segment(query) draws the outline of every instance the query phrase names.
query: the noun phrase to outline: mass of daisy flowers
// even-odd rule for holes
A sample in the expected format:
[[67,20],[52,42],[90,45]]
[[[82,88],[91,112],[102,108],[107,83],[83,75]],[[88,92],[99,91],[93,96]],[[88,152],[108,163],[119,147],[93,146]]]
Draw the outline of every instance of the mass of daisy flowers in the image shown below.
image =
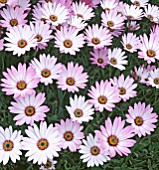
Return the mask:
[[159,131],[158,124],[159,102],[159,0],[0,0],[0,124],[0,170],[106,170],[159,170]]

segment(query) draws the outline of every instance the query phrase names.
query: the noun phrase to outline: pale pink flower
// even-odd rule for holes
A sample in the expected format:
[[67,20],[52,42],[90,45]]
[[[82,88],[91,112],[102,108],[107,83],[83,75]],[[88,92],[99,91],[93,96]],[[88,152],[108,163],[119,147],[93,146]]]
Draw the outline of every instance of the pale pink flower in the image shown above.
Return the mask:
[[88,74],[86,72],[82,72],[84,71],[84,67],[83,66],[78,64],[78,63],[74,65],[73,62],[68,62],[66,68],[63,64],[61,68],[62,70],[59,75],[59,77],[57,81],[58,88],[60,88],[62,90],[68,90],[66,91],[74,93],[79,91],[79,89],[84,89],[86,86],[86,84],[88,80]]
[[1,52],[4,48],[4,39],[0,39],[0,50]]
[[35,21],[37,20],[44,21],[42,22],[46,23],[46,18],[43,17],[43,13],[41,9],[43,8],[43,5],[39,3],[38,2],[35,6],[34,4],[32,11],[33,11],[32,15],[33,15],[32,19]]
[[140,7],[146,7],[144,6],[148,5],[149,0],[131,0],[131,1],[135,6]]
[[150,36],[149,40],[146,34],[145,34],[142,36],[140,36],[141,43],[139,43],[139,46],[140,52],[138,52],[138,58],[143,58],[149,65],[152,62],[153,63],[157,60],[155,59],[159,60],[159,36],[156,36],[156,34],[151,33]]
[[60,28],[62,29],[61,30],[57,30],[55,34],[55,46],[53,46],[59,48],[61,53],[65,53],[66,54],[68,53],[72,55],[76,55],[77,54],[75,53],[80,51],[80,48],[82,48],[85,42],[84,41],[84,35],[82,34],[78,34],[79,32],[79,30],[73,27],[69,27],[65,26]]
[[25,14],[23,10],[18,7],[6,7],[8,8],[4,8],[2,9],[4,10],[0,11],[1,17],[2,15],[3,20],[0,20],[0,25],[3,27],[7,28],[8,30],[12,28],[13,27],[15,27],[21,25],[25,25],[27,22],[28,21],[24,19],[28,16],[27,15],[26,12]]
[[110,80],[113,85],[114,86],[118,88],[119,90],[119,97],[124,101],[126,101],[130,99],[131,98],[135,97],[137,94],[138,93],[134,90],[137,86],[137,84],[134,84],[134,79],[132,78],[129,77],[131,76],[127,76],[124,80],[124,76],[122,73],[118,78],[114,77],[115,78],[111,79]]
[[119,96],[119,92],[118,88],[112,86],[111,83],[111,82],[101,80],[99,83],[98,80],[95,84],[95,86],[91,86],[91,88],[88,92],[88,95],[91,99],[88,100],[89,103],[94,105],[96,111],[104,112],[102,111],[105,109],[109,111],[112,111],[115,107],[115,103],[118,103],[120,100]]
[[2,0],[2,2],[0,2],[0,8],[6,5],[11,6],[15,6],[16,3],[17,5],[18,0],[3,0],[5,1]]
[[80,0],[81,2],[85,2],[87,6],[88,5],[90,7],[94,8],[98,7],[97,6],[100,2],[100,0]]
[[159,68],[155,68],[157,69],[152,70],[149,72],[150,74],[148,78],[148,84],[151,85],[151,86],[156,88],[159,89]]
[[111,34],[109,34],[109,30],[107,30],[107,28],[102,27],[104,26],[100,26],[97,24],[94,25],[93,23],[92,27],[90,26],[89,25],[85,32],[86,35],[85,38],[87,41],[87,45],[90,46],[94,47],[95,49],[99,48],[103,48],[104,46],[108,46],[112,44],[112,40],[113,36],[112,38]]
[[36,73],[34,69],[30,66],[27,68],[26,69],[26,64],[23,64],[23,66],[20,62],[18,65],[18,70],[13,66],[12,65],[10,70],[10,68],[7,68],[7,72],[3,72],[4,78],[1,79],[2,83],[1,84],[3,93],[4,92],[6,92],[6,95],[13,95],[14,93],[14,98],[16,99],[21,97],[25,97],[27,95],[31,95],[35,93],[34,87],[35,88],[37,87],[40,80],[41,79],[36,77]]
[[129,107],[128,114],[126,114],[127,119],[125,120],[129,123],[131,123],[131,125],[134,129],[135,135],[136,133],[139,137],[149,135],[153,132],[156,127],[157,126],[153,124],[158,122],[157,121],[158,115],[156,113],[152,113],[153,109],[150,105],[145,106],[147,105],[144,103],[139,102],[134,104],[134,108],[130,106]]
[[103,68],[105,68],[107,65],[109,61],[108,56],[108,50],[105,46],[105,48],[99,49],[94,49],[94,52],[91,52],[89,53],[93,56],[89,59],[93,62],[91,63],[94,64]]
[[10,112],[14,114],[18,114],[12,119],[16,121],[16,125],[22,126],[21,125],[25,124],[23,123],[30,124],[32,126],[34,123],[34,121],[39,122],[39,121],[43,121],[45,117],[46,117],[45,112],[48,112],[50,110],[47,105],[42,105],[45,101],[46,100],[45,93],[38,93],[35,97],[35,94],[29,95],[24,96],[24,98],[16,99],[15,98],[15,102],[11,102],[11,105],[13,105],[9,107]]
[[122,41],[121,42],[125,50],[130,52],[131,53],[136,52],[138,48],[138,46],[140,42],[139,37],[138,38],[135,34],[131,33],[126,34],[128,35],[124,34],[122,37]]
[[96,136],[100,139],[99,140],[100,148],[103,149],[103,154],[109,152],[111,158],[116,156],[116,152],[117,153],[121,156],[125,155],[128,156],[131,152],[129,148],[133,146],[136,142],[135,140],[131,139],[134,135],[134,134],[132,126],[130,126],[124,127],[125,123],[125,120],[122,120],[121,117],[115,117],[113,124],[110,118],[107,118],[107,120],[105,120],[105,126],[101,125],[100,127],[100,131],[98,130],[95,131]]
[[46,163],[47,164],[41,164],[40,169],[38,170],[55,170],[56,167],[55,166],[57,162],[58,161],[56,161],[53,159],[48,159]]
[[40,57],[40,61],[39,61],[35,58],[31,61],[31,65],[36,71],[36,76],[40,78],[40,82],[45,84],[47,86],[48,84],[52,84],[53,82],[53,80],[57,80],[59,78],[59,74],[61,71],[61,63],[57,63],[57,58],[53,56],[50,56],[50,54],[46,55],[44,54],[40,54],[39,59]]
[[114,9],[118,6],[118,0],[101,0],[100,3],[100,4],[102,8],[103,9],[109,12]]
[[79,148],[82,143],[81,139],[82,140],[85,137],[83,132],[80,132],[83,130],[83,126],[79,126],[81,125],[77,122],[76,121],[72,121],[72,119],[68,119],[68,117],[65,122],[63,119],[60,120],[60,124],[57,124],[56,122],[55,126],[59,132],[58,135],[61,139],[61,144],[60,146],[64,149],[66,149],[68,147],[71,152],[76,152]]
[[129,21],[127,24],[127,26],[130,32],[133,32],[139,29],[140,28],[140,24],[136,24],[138,23],[135,21]]
[[18,6],[20,8],[25,11],[25,13],[29,14],[28,13],[30,12],[31,8],[30,7],[31,5],[30,0],[18,0],[17,4],[15,5]]

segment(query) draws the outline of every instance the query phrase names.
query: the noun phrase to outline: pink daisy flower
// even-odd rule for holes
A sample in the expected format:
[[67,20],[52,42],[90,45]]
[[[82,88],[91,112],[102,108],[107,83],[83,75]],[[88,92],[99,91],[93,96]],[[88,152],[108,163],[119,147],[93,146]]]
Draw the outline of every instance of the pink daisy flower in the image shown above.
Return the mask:
[[108,46],[112,44],[112,40],[113,36],[112,38],[111,34],[109,34],[109,30],[106,30],[108,29],[103,27],[103,26],[98,27],[100,26],[98,24],[94,25],[93,23],[92,27],[90,26],[89,25],[87,30],[86,28],[85,34],[86,34],[85,38],[87,41],[87,45],[90,46],[94,47],[95,49],[99,48],[103,48],[104,46]]
[[59,77],[57,81],[58,88],[60,88],[62,90],[67,90],[69,92],[73,92],[71,93],[78,92],[80,87],[80,89],[84,89],[86,86],[86,84],[88,80],[88,74],[85,72],[82,71],[84,70],[83,66],[79,65],[78,63],[74,65],[73,62],[68,62],[67,65],[67,69],[63,64],[62,66],[62,70],[59,75]]
[[108,1],[104,0],[101,0],[100,2],[102,9],[109,12],[114,9],[118,6],[118,1],[116,0],[106,0]]
[[7,9],[3,8],[3,10],[1,12],[1,16],[2,16],[4,20],[0,20],[0,22],[1,26],[6,28],[9,29],[13,27],[21,25],[25,25],[27,22],[28,21],[24,19],[27,17],[27,14],[22,10],[18,7],[7,7]]
[[109,60],[108,57],[108,50],[105,46],[105,48],[99,49],[94,49],[94,52],[90,52],[90,54],[93,56],[89,59],[93,62],[91,63],[94,64],[103,68],[105,68],[107,65]]
[[66,121],[65,121],[61,119],[60,124],[57,124],[56,122],[55,126],[59,132],[58,134],[61,139],[61,148],[66,149],[68,147],[71,152],[76,152],[79,148],[82,143],[81,139],[82,140],[85,137],[83,132],[80,132],[83,130],[83,126],[79,126],[81,125],[77,122],[76,121],[72,121],[72,119],[68,119],[67,117]]
[[65,53],[66,54],[68,53],[72,55],[76,55],[76,52],[78,52],[81,50],[78,48],[82,48],[85,42],[84,41],[84,35],[82,34],[78,34],[79,32],[79,30],[73,27],[69,27],[65,26],[63,28],[62,26],[60,32],[58,29],[57,32],[55,34],[55,46],[53,46],[59,48],[61,53]]
[[4,48],[4,39],[1,39],[0,42],[0,50],[1,52]]
[[125,50],[130,52],[131,53],[136,52],[138,48],[138,46],[140,42],[139,37],[138,38],[135,34],[131,33],[126,34],[128,35],[124,34],[122,37],[122,42],[121,42]]
[[131,0],[131,1],[135,6],[140,7],[146,7],[144,6],[148,5],[149,0]]
[[128,114],[126,114],[127,119],[125,120],[129,123],[131,123],[131,125],[134,129],[135,135],[136,133],[139,137],[143,136],[146,136],[146,134],[150,135],[154,130],[156,127],[157,126],[153,124],[159,120],[157,120],[158,116],[156,113],[152,113],[153,109],[153,108],[149,106],[151,105],[147,105],[147,107],[145,103],[138,102],[140,103],[134,103],[134,108],[130,106],[129,107]]
[[136,24],[138,23],[135,21],[129,21],[127,24],[127,26],[130,32],[133,32],[139,29],[140,28],[140,24]]
[[15,6],[16,3],[17,5],[18,0],[2,0],[2,3],[0,0],[0,8],[6,5],[11,6]]
[[131,152],[129,148],[130,147],[135,146],[133,145],[137,142],[135,140],[131,139],[134,135],[133,129],[132,126],[130,126],[124,127],[125,123],[125,120],[122,120],[121,117],[115,117],[113,124],[110,118],[107,118],[107,120],[105,120],[105,126],[101,125],[100,127],[101,131],[97,130],[95,132],[96,135],[99,139],[100,148],[103,149],[103,153],[105,153],[109,152],[111,158],[116,156],[116,152],[117,153],[121,156],[125,155],[128,156]]
[[80,0],[81,2],[85,2],[86,4],[87,5],[92,8],[96,8],[97,6],[100,2],[100,0]]
[[40,78],[40,82],[45,84],[47,86],[48,84],[52,84],[54,79],[55,81],[58,77],[59,79],[59,74],[61,71],[61,63],[57,63],[56,64],[57,60],[58,59],[53,56],[51,57],[49,53],[47,56],[44,54],[40,54],[39,59],[40,57],[40,61],[39,61],[35,58],[31,61],[31,65],[36,71],[36,76]]
[[13,66],[11,66],[11,69],[7,68],[7,72],[3,72],[4,78],[1,79],[2,83],[1,85],[2,87],[2,91],[7,93],[5,94],[8,95],[13,95],[14,93],[14,98],[16,99],[21,97],[25,97],[27,94],[30,95],[35,93],[35,90],[32,90],[37,87],[40,80],[40,78],[36,78],[36,73],[34,69],[30,66],[27,68],[26,69],[26,64],[23,64],[23,66],[20,62],[18,65],[18,70]]
[[11,105],[9,108],[10,112],[14,114],[18,114],[12,119],[16,121],[16,125],[18,125],[20,126],[25,123],[28,124],[30,124],[32,126],[34,123],[34,121],[39,122],[39,121],[43,121],[45,117],[46,117],[45,112],[48,112],[50,109],[45,105],[41,105],[45,102],[46,98],[44,93],[39,93],[36,97],[35,94],[30,95],[26,95],[24,98],[16,99],[14,100],[17,102],[11,102],[12,107]]
[[43,14],[43,18],[46,18],[46,22],[52,24],[54,26],[58,26],[58,25],[63,23],[66,22],[67,18],[68,19],[69,12],[68,9],[64,6],[61,5],[61,3],[55,3],[57,2],[51,3],[50,2],[45,4],[44,3],[43,8],[41,8]]
[[37,47],[34,47],[41,50],[46,48],[49,45],[47,44],[52,38],[53,40],[53,36],[51,35],[52,31],[50,28],[51,27],[47,24],[45,24],[41,21],[37,21],[36,20],[35,25],[32,23],[30,23],[31,31],[33,31],[35,36],[34,38],[38,39],[37,40]]
[[118,88],[119,90],[119,96],[122,100],[126,101],[130,99],[131,98],[135,97],[137,94],[138,93],[134,90],[137,86],[137,84],[132,84],[134,83],[134,79],[129,76],[126,77],[124,81],[124,76],[122,73],[118,78],[118,80],[115,76],[112,80],[111,78],[110,80],[113,85],[114,86]]
[[104,112],[102,111],[105,109],[109,111],[112,111],[115,107],[115,103],[118,103],[120,100],[119,96],[119,92],[118,88],[112,86],[111,83],[111,82],[101,80],[100,82],[96,82],[95,85],[96,86],[91,86],[91,89],[89,91],[88,96],[92,98],[88,100],[89,103],[94,105],[96,111]]
[[88,21],[93,17],[94,17],[95,14],[94,13],[92,7],[91,9],[88,5],[87,6],[85,2],[78,2],[80,3],[76,2],[73,2],[72,5],[72,11],[73,15],[75,15],[82,18],[84,21]]
[[23,10],[26,11],[24,12],[28,14],[31,8],[30,7],[31,5],[30,0],[18,0],[18,2],[16,6],[17,6]]
[[150,71],[150,76],[148,78],[148,82],[150,86],[151,84],[151,86],[156,88],[159,89],[159,68],[157,68],[155,69]]
[[140,52],[138,52],[138,58],[143,58],[149,65],[152,61],[153,63],[157,60],[155,59],[159,60],[159,42],[158,40],[159,36],[154,35],[156,34],[151,33],[150,36],[149,40],[146,34],[145,34],[142,36],[140,36],[141,43],[139,45]]
[[15,55],[17,54],[19,58],[22,55],[24,55],[26,51],[30,51],[30,49],[36,47],[37,45],[37,39],[36,41],[35,36],[33,30],[32,32],[29,26],[28,25],[22,26],[20,24],[20,26],[12,28],[11,30],[10,28],[10,32],[6,32],[7,37],[3,38],[9,43],[5,43],[4,46],[6,47],[5,50],[6,51],[13,51],[13,55]]

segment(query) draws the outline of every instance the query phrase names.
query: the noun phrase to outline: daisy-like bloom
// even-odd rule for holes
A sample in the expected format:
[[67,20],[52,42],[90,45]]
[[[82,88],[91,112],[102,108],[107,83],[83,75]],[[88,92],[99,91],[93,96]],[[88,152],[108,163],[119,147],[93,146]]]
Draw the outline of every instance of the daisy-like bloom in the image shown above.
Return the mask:
[[0,127],[0,154],[1,152],[0,157],[0,164],[3,160],[3,165],[6,165],[8,162],[10,157],[10,159],[11,159],[13,163],[16,163],[16,160],[20,160],[20,155],[22,155],[22,152],[20,151],[22,148],[21,143],[23,136],[21,135],[21,131],[16,131],[18,130],[13,131],[12,127],[10,125],[8,129],[8,127],[4,129],[2,128],[4,127]]
[[131,1],[135,6],[140,7],[146,7],[144,6],[148,5],[149,0],[131,0]]
[[83,128],[83,126],[79,126],[81,125],[76,121],[72,121],[72,119],[68,119],[67,117],[66,121],[65,121],[61,119],[60,123],[62,124],[57,124],[56,122],[55,126],[58,130],[59,131],[58,134],[59,138],[60,136],[61,144],[61,148],[66,149],[68,147],[71,152],[76,152],[79,148],[82,143],[81,139],[82,140],[85,137],[83,132],[81,132]]
[[61,73],[61,64],[59,63],[55,63],[57,62],[57,58],[53,56],[51,57],[49,53],[47,56],[44,54],[40,54],[39,59],[40,57],[40,61],[39,61],[35,58],[31,61],[32,65],[31,63],[32,67],[36,70],[36,73],[37,77],[40,77],[40,82],[45,84],[47,86],[48,84],[52,84],[54,79],[55,81],[59,76],[60,71]]
[[158,90],[159,86],[159,68],[157,68],[155,69],[151,71],[150,70],[150,75],[148,79],[148,83],[153,87],[156,87]]
[[150,20],[151,22],[155,22],[159,20],[157,19],[159,14],[159,7],[155,5],[148,4],[144,9],[145,10],[144,15],[144,16]]
[[28,12],[29,12],[31,8],[30,7],[31,3],[30,5],[30,0],[18,0],[18,3],[15,5],[17,6],[23,10],[28,14]]
[[2,16],[4,20],[0,20],[1,26],[6,28],[9,29],[13,27],[21,25],[25,25],[27,23],[27,19],[26,21],[25,19],[27,15],[25,12],[18,7],[7,7],[7,9],[3,8],[3,10],[1,12],[1,16]]
[[67,8],[66,7],[61,5],[61,3],[57,3],[55,2],[53,3],[47,3],[43,5],[43,8],[41,8],[43,14],[43,18],[46,18],[46,22],[52,24],[54,26],[58,26],[58,25],[63,23],[66,22],[66,21],[68,18],[69,13]]
[[127,157],[131,152],[129,148],[130,147],[135,146],[133,145],[137,142],[134,140],[130,138],[134,136],[134,134],[132,126],[130,126],[124,127],[125,123],[125,120],[122,120],[121,117],[115,117],[113,124],[110,118],[107,118],[107,120],[105,120],[105,126],[101,125],[100,127],[100,131],[98,130],[95,131],[96,136],[100,139],[99,140],[100,148],[103,149],[103,154],[109,152],[111,158],[115,157],[117,152],[120,156],[126,155]]
[[55,164],[58,162],[52,159],[48,159],[46,163],[47,164],[42,164],[40,168],[40,170],[55,170]]
[[135,97],[137,94],[138,93],[134,90],[137,86],[137,84],[132,84],[134,83],[134,79],[129,76],[126,77],[124,81],[124,76],[123,74],[121,75],[117,78],[115,77],[112,79],[110,79],[111,83],[119,89],[119,97],[124,101],[126,101],[130,99],[131,98]]
[[86,21],[82,21],[84,20],[80,17],[76,16],[70,16],[69,21],[68,19],[68,24],[73,27],[74,27],[80,31],[84,29],[87,25],[88,24],[84,22]]
[[107,65],[109,61],[108,58],[108,50],[105,46],[105,48],[99,49],[94,49],[94,52],[90,52],[90,54],[93,56],[89,59],[93,62],[91,63],[94,64],[103,68],[105,68]]
[[65,26],[60,28],[62,29],[61,30],[57,30],[57,32],[55,34],[55,46],[53,46],[59,48],[61,53],[65,53],[66,54],[68,53],[72,55],[76,55],[76,52],[78,52],[81,50],[78,48],[82,48],[85,42],[84,41],[84,35],[82,34],[78,34],[79,30],[73,27],[69,27]]
[[117,29],[121,30],[124,29],[124,16],[123,18],[120,14],[119,16],[116,11],[112,10],[110,12],[106,11],[101,14],[102,21],[102,25],[106,27],[111,30]]
[[91,89],[89,91],[88,96],[92,98],[88,100],[90,104],[93,104],[95,108],[96,111],[104,112],[102,111],[105,109],[109,111],[112,111],[115,107],[115,103],[118,103],[120,100],[119,96],[119,92],[118,88],[112,86],[111,83],[111,82],[101,80],[99,83],[98,80],[95,84],[95,86],[91,86]]
[[129,107],[128,114],[126,114],[127,119],[125,120],[129,123],[131,123],[131,125],[134,129],[135,135],[136,133],[139,137],[149,135],[153,132],[156,127],[157,126],[153,124],[159,120],[157,120],[158,116],[156,113],[152,113],[153,109],[150,105],[147,105],[147,107],[145,103],[138,102],[140,103],[134,103],[134,108],[130,106]]
[[92,134],[89,134],[86,139],[87,140],[83,139],[83,145],[80,146],[79,154],[80,153],[83,155],[79,158],[84,160],[83,161],[83,162],[87,162],[87,167],[92,167],[96,166],[103,165],[103,163],[109,161],[110,159],[108,151],[106,154],[102,154],[102,151],[98,142],[98,138],[97,136],[93,137]]
[[81,64],[80,67],[78,63],[74,65],[73,62],[68,62],[66,68],[63,64],[61,68],[62,70],[59,75],[59,77],[57,81],[58,88],[60,88],[62,90],[67,90],[69,92],[73,92],[71,93],[78,92],[80,87],[81,90],[82,88],[83,90],[86,86],[87,80],[88,82],[88,77],[89,77],[87,73],[82,71],[84,70],[84,68]]
[[88,101],[85,101],[85,97],[83,96],[79,96],[78,98],[76,94],[74,97],[74,99],[72,98],[70,98],[70,106],[66,106],[67,111],[69,112],[70,116],[73,121],[76,121],[80,123],[84,122],[88,122],[88,121],[93,119],[92,115],[94,114],[94,109],[93,109],[91,104],[88,103]]
[[87,45],[90,46],[94,47],[95,49],[99,48],[103,48],[104,46],[108,46],[112,44],[112,40],[113,36],[112,38],[111,34],[109,34],[109,30],[106,30],[108,29],[103,27],[103,26],[98,27],[100,26],[98,24],[94,25],[93,23],[92,27],[90,26],[89,25],[87,30],[86,28],[85,34],[86,34],[85,38],[87,41]]
[[4,48],[4,39],[1,39],[0,42],[0,50],[1,52]]
[[139,46],[140,52],[138,52],[138,58],[143,58],[149,65],[152,61],[153,63],[157,60],[155,59],[159,60],[159,42],[158,40],[159,36],[156,36],[156,34],[151,33],[150,36],[149,40],[146,34],[145,34],[142,36],[140,36],[141,43],[139,43]]
[[123,9],[122,14],[127,17],[128,20],[141,20],[143,16],[143,10],[142,9],[137,7],[134,5],[130,5],[130,7],[127,3],[125,6],[126,7],[122,9],[122,11]]
[[130,32],[133,32],[139,29],[140,28],[140,24],[136,24],[138,23],[135,21],[129,21],[127,24],[127,26]]
[[32,23],[30,23],[31,30],[33,31],[35,36],[34,38],[37,39],[37,47],[34,48],[36,48],[42,50],[40,49],[44,49],[49,45],[47,44],[52,38],[53,40],[53,36],[51,35],[52,31],[50,28],[51,27],[47,24],[45,24],[41,21],[37,21],[36,20],[35,25]]
[[45,113],[46,111],[47,113],[50,109],[45,105],[41,105],[45,102],[46,98],[44,93],[39,93],[36,97],[35,94],[29,95],[27,95],[23,98],[18,99],[14,100],[17,102],[11,102],[12,107],[11,105],[9,108],[10,112],[14,114],[17,114],[14,118],[13,120],[17,121],[16,124],[17,125],[21,126],[22,124],[27,123],[25,124],[30,124],[32,126],[34,123],[34,121],[43,121],[46,116]]
[[114,9],[118,6],[118,1],[116,0],[106,0],[108,1],[104,0],[101,0],[100,3],[102,8],[107,11],[109,12]]
[[96,8],[97,6],[100,2],[100,0],[80,0],[81,2],[85,2],[86,4],[87,5],[92,8]]
[[24,157],[28,157],[27,161],[29,161],[33,160],[33,164],[38,163],[40,166],[43,162],[43,164],[46,164],[48,159],[53,159],[53,157],[57,157],[59,156],[58,151],[62,150],[60,149],[61,139],[59,135],[59,130],[58,132],[57,128],[53,127],[53,124],[50,124],[47,128],[47,123],[45,122],[41,122],[40,124],[40,128],[35,124],[34,123],[34,127],[29,126],[27,130],[25,130],[25,132],[28,137],[24,137],[22,143],[23,150],[27,150],[27,152]]
[[12,65],[10,70],[10,68],[7,68],[7,72],[3,72],[4,78],[1,79],[2,83],[1,84],[3,93],[4,92],[6,92],[6,95],[13,95],[14,93],[14,98],[16,98],[16,99],[21,97],[25,97],[26,95],[30,95],[36,92],[34,91],[36,90],[32,90],[37,87],[40,80],[41,79],[36,77],[36,73],[34,69],[30,66],[27,68],[26,69],[26,64],[23,64],[23,66],[20,62],[18,65],[18,70],[13,66]]
[[30,51],[30,49],[36,47],[37,45],[37,40],[33,37],[35,37],[33,30],[32,32],[30,26],[26,25],[22,26],[20,24],[20,26],[12,28],[10,31],[11,32],[6,32],[6,35],[9,37],[4,37],[5,40],[9,42],[4,44],[5,48],[6,46],[5,51],[13,51],[13,55],[15,55],[17,54],[19,58],[22,55],[24,55],[26,51]]
[[94,18],[95,13],[94,15],[93,9],[89,7],[89,6],[84,3],[86,2],[78,2],[80,3],[76,2],[73,2],[72,5],[72,10],[73,14],[79,17],[80,17],[85,21],[89,21],[93,16]]
[[0,3],[0,8],[6,5],[11,6],[15,6],[16,3],[17,5],[18,0],[1,0]]
[[128,64],[128,62],[126,59],[128,57],[123,55],[126,53],[121,51],[123,50],[119,48],[114,48],[113,50],[109,49],[108,50],[108,54],[109,64],[114,67],[122,71],[123,70],[125,70],[125,66],[123,66]]
[[136,52],[138,48],[138,46],[140,42],[139,37],[138,38],[135,34],[131,33],[126,34],[128,35],[124,34],[122,37],[122,41],[121,42],[125,50],[130,52],[131,53]]

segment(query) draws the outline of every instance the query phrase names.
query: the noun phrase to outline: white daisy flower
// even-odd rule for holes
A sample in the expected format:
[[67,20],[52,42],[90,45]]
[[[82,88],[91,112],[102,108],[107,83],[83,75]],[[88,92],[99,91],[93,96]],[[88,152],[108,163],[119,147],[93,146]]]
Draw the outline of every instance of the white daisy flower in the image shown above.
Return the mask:
[[118,4],[117,0],[101,0],[100,3],[102,8],[107,11],[109,12],[114,9],[118,6]]
[[18,130],[13,131],[12,127],[10,125],[9,128],[2,129],[4,128],[2,127],[0,127],[0,154],[1,152],[0,157],[0,164],[3,160],[3,165],[6,165],[8,163],[9,159],[10,158],[14,164],[15,162],[16,164],[16,160],[20,160],[20,155],[22,155],[22,152],[20,150],[22,149],[21,142],[21,141],[23,137],[21,134],[21,131],[16,131]]
[[98,138],[97,136],[93,137],[92,134],[90,134],[87,136],[87,140],[83,139],[83,141],[84,145],[81,145],[80,148],[79,152],[82,154],[84,154],[79,158],[84,160],[83,161],[83,162],[87,162],[87,167],[92,167],[102,165],[109,160],[110,160],[109,153],[107,154],[102,154],[102,151],[98,142]]
[[69,112],[70,116],[73,121],[76,121],[80,123],[84,122],[88,122],[88,121],[93,119],[92,115],[94,114],[94,109],[91,107],[94,105],[89,104],[88,101],[85,101],[85,96],[81,96],[77,97],[77,95],[75,95],[73,100],[73,98],[70,98],[70,105],[72,106],[66,106],[67,111]]
[[46,164],[48,159],[53,159],[53,157],[58,157],[59,155],[60,154],[56,153],[62,149],[58,146],[61,144],[61,139],[59,136],[59,132],[51,123],[47,128],[47,126],[46,122],[42,122],[40,123],[40,127],[39,129],[35,123],[34,126],[34,127],[29,126],[27,130],[25,130],[25,131],[28,136],[23,138],[22,145],[23,150],[27,150],[28,152],[24,155],[29,158],[26,160],[30,161],[33,160],[33,164],[37,163],[37,161],[39,165],[44,164]]
[[123,70],[125,70],[125,66],[123,66],[128,64],[128,61],[126,60],[127,56],[124,56],[125,52],[122,52],[122,49],[118,48],[114,48],[113,50],[109,49],[108,48],[108,52],[109,64],[114,67],[117,68],[122,71]]
[[131,0],[131,1],[135,6],[140,7],[144,7],[148,4],[149,0]]
[[150,70],[150,75],[148,79],[148,83],[153,87],[156,87],[158,90],[159,86],[159,68],[155,69],[151,71]]
[[53,160],[54,159],[48,159],[46,163],[47,164],[42,164],[40,168],[40,170],[55,170],[55,164],[58,162]]

